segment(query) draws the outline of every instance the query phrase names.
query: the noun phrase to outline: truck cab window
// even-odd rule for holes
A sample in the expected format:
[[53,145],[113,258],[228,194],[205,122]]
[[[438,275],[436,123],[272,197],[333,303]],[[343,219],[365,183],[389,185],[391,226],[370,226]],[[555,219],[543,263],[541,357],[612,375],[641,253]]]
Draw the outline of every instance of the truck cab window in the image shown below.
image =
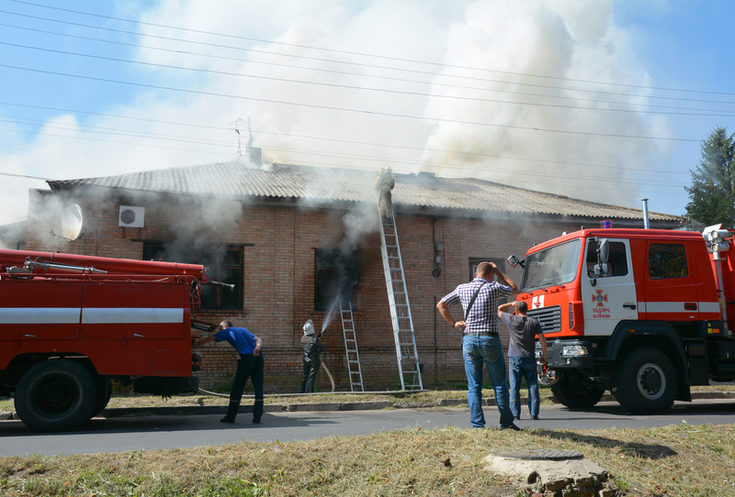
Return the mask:
[[519,288],[521,292],[556,285],[562,285],[573,281],[577,275],[582,252],[582,241],[578,238],[562,244],[528,255],[526,261]]
[[[628,260],[626,252],[626,247],[623,242],[611,241],[608,244],[609,250],[608,261],[609,271],[607,275],[597,277],[609,277],[626,276],[628,273]],[[597,263],[597,240],[590,240],[588,246],[586,257],[586,263],[587,273],[589,277],[595,277],[594,271],[594,267]]]
[[688,276],[688,270],[685,249],[683,244],[662,244],[652,243],[649,247],[648,264],[649,274],[651,279],[658,279],[681,278]]

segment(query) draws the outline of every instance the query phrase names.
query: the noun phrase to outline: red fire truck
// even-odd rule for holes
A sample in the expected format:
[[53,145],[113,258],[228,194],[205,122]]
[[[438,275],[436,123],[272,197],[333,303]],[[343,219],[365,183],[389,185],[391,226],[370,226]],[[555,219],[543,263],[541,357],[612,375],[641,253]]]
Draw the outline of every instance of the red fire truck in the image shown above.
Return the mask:
[[16,412],[25,425],[37,430],[64,430],[76,427],[102,411],[110,399],[112,379],[126,384],[133,379],[136,391],[166,395],[198,391],[198,378],[192,377],[192,370],[200,367],[197,363],[198,353],[192,351],[192,316],[199,308],[199,285],[205,275],[201,265],[118,259],[33,251],[0,250],[0,396],[14,395]]
[[735,231],[712,226],[702,233],[644,229],[586,229],[561,236],[531,248],[522,262],[512,255],[507,261],[512,265],[520,264],[524,267],[517,299],[527,301],[530,315],[540,319],[548,342],[547,367],[541,382],[550,386],[556,398],[567,407],[592,407],[608,389],[621,406],[634,413],[658,413],[668,410],[675,400],[691,401],[690,387],[716,381],[729,381],[735,378],[735,343],[728,317],[735,315],[735,265],[729,251]]

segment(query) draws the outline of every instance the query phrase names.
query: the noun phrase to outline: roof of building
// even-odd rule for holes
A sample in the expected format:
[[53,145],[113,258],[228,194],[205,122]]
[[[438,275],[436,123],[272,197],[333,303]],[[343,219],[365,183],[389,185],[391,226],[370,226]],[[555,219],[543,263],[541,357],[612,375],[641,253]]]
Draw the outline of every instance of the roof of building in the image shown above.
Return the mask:
[[[136,192],[162,193],[240,199],[268,198],[299,199],[316,204],[335,202],[374,202],[376,198],[374,182],[378,172],[372,171],[281,165],[257,167],[239,161],[131,173],[114,176],[48,182],[52,190],[66,190],[78,187],[96,187],[120,189]],[[393,203],[400,209],[426,208],[432,210],[461,210],[608,219],[642,219],[642,210],[593,202],[515,187],[478,179],[437,177],[431,173],[405,174],[394,173]],[[685,217],[649,212],[649,220],[675,225],[686,225],[690,220]]]

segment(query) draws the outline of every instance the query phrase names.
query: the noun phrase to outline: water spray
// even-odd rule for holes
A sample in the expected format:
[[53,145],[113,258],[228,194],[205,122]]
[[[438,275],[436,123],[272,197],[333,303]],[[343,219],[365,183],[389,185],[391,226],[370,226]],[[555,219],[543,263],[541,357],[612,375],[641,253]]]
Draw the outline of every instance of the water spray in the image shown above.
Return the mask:
[[321,332],[323,334],[325,330],[329,325],[335,314],[337,308],[340,304],[340,298],[337,298],[330,306],[326,316],[323,322]]

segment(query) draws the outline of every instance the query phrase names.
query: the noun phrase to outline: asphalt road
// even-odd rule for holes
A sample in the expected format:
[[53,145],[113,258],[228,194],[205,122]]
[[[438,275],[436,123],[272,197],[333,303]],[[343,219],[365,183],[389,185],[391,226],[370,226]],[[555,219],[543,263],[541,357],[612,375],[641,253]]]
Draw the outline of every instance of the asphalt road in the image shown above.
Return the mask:
[[[253,425],[249,414],[241,413],[233,426],[218,422],[221,415],[153,416],[102,419],[96,417],[77,431],[61,433],[35,433],[18,421],[0,421],[0,456],[41,454],[47,455],[119,452],[221,445],[245,440],[262,442],[279,441],[283,442],[333,436],[347,436],[399,429],[434,429],[448,427],[469,428],[469,414],[466,408],[433,408],[353,411],[291,412],[264,413],[261,425]],[[592,410],[571,410],[562,406],[542,406],[540,421],[532,421],[527,416],[516,423],[523,428],[566,429],[623,428],[659,427],[685,422],[691,425],[704,424],[732,424],[735,420],[735,402],[731,399],[697,400],[691,403],[678,402],[664,415],[644,416],[627,414],[616,402],[601,402]],[[498,413],[496,407],[484,407],[489,428],[497,427]]]

